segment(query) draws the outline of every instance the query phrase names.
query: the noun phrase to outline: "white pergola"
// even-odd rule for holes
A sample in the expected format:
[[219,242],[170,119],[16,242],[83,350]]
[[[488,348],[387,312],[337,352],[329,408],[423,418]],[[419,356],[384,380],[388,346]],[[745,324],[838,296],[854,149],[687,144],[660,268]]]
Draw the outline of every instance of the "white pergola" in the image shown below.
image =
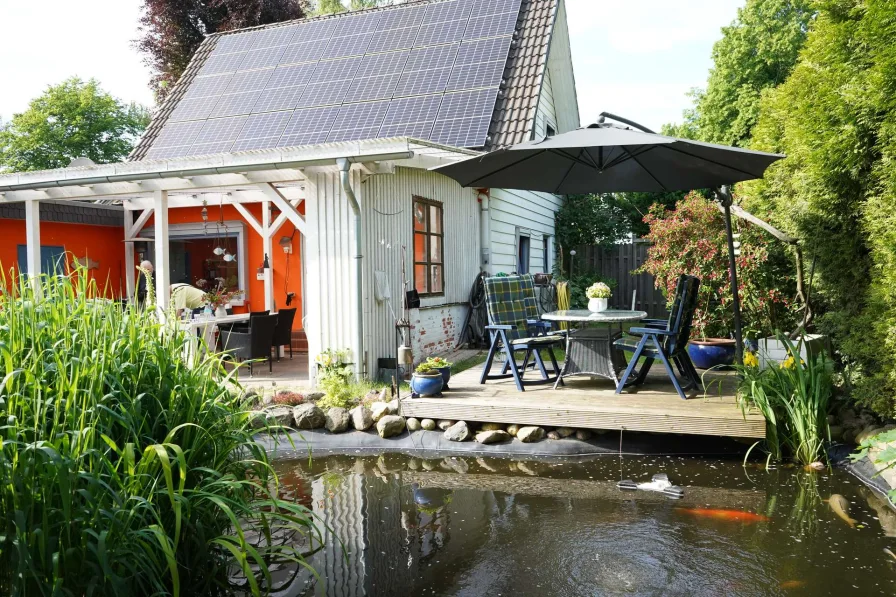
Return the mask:
[[[263,241],[264,252],[272,256],[273,236],[286,221],[292,222],[307,241],[313,237],[315,229],[298,210],[305,198],[304,186],[311,173],[342,172],[342,194],[349,202],[355,220],[354,247],[345,249],[354,253],[356,280],[353,285],[358,309],[357,350],[361,351],[361,209],[351,185],[349,171],[358,171],[362,176],[393,172],[396,165],[425,168],[441,165],[475,153],[409,138],[392,138],[206,156],[73,167],[51,170],[0,175],[0,203],[24,202],[26,215],[27,266],[29,273],[41,274],[40,203],[44,201],[83,201],[121,204],[124,208],[125,260],[128,265],[134,261],[134,243],[147,239],[139,235],[153,218],[156,296],[159,308],[167,309],[169,298],[169,208],[224,204],[233,206]],[[265,309],[274,308],[273,276],[269,270],[264,275]],[[125,266],[127,295],[132,298],[135,291],[135,267]],[[246,206],[255,203],[262,203],[262,218],[259,222]],[[276,206],[281,212],[272,220],[271,206]]]

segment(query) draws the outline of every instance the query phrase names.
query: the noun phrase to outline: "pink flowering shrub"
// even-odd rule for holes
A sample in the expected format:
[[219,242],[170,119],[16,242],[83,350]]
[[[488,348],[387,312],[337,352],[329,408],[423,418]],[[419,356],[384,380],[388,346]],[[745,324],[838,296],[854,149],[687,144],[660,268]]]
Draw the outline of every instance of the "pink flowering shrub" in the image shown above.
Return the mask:
[[[644,218],[651,230],[646,237],[653,244],[648,250],[648,258],[638,271],[654,275],[657,285],[671,302],[679,275],[686,274],[698,277],[701,282],[698,304],[693,321],[694,337],[703,338],[717,337],[728,338],[733,331],[732,298],[730,288],[727,243],[723,216],[714,203],[693,191],[677,203],[675,211],[666,211],[662,205],[655,204]],[[762,231],[735,219],[735,232],[741,233],[741,252],[737,259],[738,277],[745,331],[752,336],[770,335],[778,325],[784,325],[791,316],[789,294],[779,289],[791,283],[770,259],[770,238]]]

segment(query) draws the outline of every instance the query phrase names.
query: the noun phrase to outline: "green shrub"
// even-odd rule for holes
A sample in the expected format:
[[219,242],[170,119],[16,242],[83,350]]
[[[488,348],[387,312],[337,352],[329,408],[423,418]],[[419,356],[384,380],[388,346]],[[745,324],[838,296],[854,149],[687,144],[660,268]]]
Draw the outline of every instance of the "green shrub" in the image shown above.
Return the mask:
[[759,409],[767,421],[767,431],[766,444],[771,458],[778,460],[787,455],[806,465],[825,458],[824,442],[830,436],[827,419],[830,402],[833,392],[832,375],[832,362],[823,354],[805,363],[800,357],[798,348],[782,333],[778,337],[786,346],[790,356],[779,366],[771,365],[764,369],[758,368],[758,361],[753,355],[745,356],[745,365],[736,367],[742,376],[737,398],[744,413],[753,408]]
[[45,276],[38,280],[40,298],[26,281],[17,287],[0,278],[0,574],[0,593],[7,595],[206,595],[237,591],[262,594],[270,588],[269,566],[305,565],[300,551],[276,538],[288,534],[312,534],[311,541],[319,541],[306,508],[278,499],[278,484],[263,448],[254,442],[249,413],[229,390],[221,361],[214,354],[189,366],[183,361],[186,334],[158,323],[151,312],[123,309],[119,303],[99,297],[94,283],[83,269],[68,276]]
[[[855,462],[869,456],[873,457],[875,464],[883,465],[877,475],[886,470],[896,467],[896,428],[879,434],[865,440],[861,444],[858,452],[849,457]],[[896,488],[889,490],[889,497],[892,501],[896,501]]]

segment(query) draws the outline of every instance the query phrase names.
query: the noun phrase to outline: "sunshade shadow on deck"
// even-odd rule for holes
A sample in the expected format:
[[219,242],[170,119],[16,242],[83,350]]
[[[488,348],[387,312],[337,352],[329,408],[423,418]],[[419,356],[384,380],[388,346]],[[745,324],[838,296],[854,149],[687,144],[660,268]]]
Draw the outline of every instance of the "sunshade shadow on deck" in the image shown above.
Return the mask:
[[567,379],[566,386],[555,390],[549,385],[527,387],[525,392],[518,392],[512,380],[492,381],[483,385],[479,383],[480,369],[476,367],[451,378],[451,390],[436,398],[406,398],[402,403],[402,412],[405,416],[546,426],[637,431],[751,438],[765,438],[765,419],[757,412],[743,414],[735,399],[735,380],[731,374],[712,373],[705,375],[706,393],[692,393],[688,400],[680,400],[665,374],[651,373],[644,385],[636,391],[616,395],[614,385],[610,380],[583,377]]

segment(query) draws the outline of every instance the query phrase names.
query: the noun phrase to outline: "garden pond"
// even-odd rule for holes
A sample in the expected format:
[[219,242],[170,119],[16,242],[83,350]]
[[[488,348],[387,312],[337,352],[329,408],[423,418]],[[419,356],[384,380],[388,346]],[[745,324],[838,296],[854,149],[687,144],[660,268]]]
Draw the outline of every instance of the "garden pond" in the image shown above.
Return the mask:
[[[337,597],[385,595],[536,595],[569,596],[630,594],[745,595],[894,595],[896,585],[896,511],[842,469],[809,472],[791,466],[771,470],[737,461],[673,456],[606,456],[585,461],[522,461],[460,457],[422,459],[396,455],[373,457],[325,457],[276,463],[286,498],[307,505],[325,527],[326,545],[309,559],[319,578],[304,570],[277,570],[278,595],[326,595]],[[684,489],[684,497],[677,501],[656,492],[617,490],[618,480],[646,481],[661,471]],[[848,502],[848,513],[839,517],[827,500],[838,493]]]

